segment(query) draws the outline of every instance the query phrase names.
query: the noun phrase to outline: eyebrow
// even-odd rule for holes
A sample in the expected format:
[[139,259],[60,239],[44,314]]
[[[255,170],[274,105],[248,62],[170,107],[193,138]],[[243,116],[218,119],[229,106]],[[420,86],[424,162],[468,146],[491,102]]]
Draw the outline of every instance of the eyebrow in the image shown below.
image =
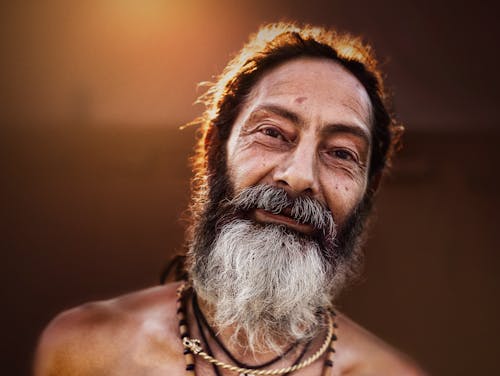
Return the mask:
[[257,107],[253,112],[251,118],[256,114],[261,111],[266,111],[271,112],[300,126],[306,125],[301,116],[294,112],[281,106],[270,104],[264,104]]
[[[329,124],[321,128],[320,132],[325,135],[330,135],[338,133],[348,133],[361,138],[368,146],[371,142],[371,133],[364,128],[354,124],[349,125],[340,123],[335,123]],[[304,127],[306,123],[300,115],[284,107],[272,104],[264,104],[259,106],[255,109],[250,117],[253,118],[259,111],[268,111],[290,121],[300,127]]]
[[338,133],[348,133],[353,135],[361,139],[369,146],[371,142],[371,134],[363,128],[356,125],[352,125],[340,124],[336,123],[334,124],[329,124],[322,128],[321,133],[326,135],[330,135]]

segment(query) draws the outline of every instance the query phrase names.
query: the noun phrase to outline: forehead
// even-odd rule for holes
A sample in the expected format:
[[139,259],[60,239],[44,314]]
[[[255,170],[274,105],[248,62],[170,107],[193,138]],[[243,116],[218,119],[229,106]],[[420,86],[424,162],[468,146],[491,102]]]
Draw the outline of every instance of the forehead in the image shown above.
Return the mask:
[[298,58],[284,63],[264,74],[252,90],[246,102],[246,106],[249,111],[263,103],[283,105],[290,108],[305,112],[321,121],[336,122],[343,120],[356,123],[360,126],[371,129],[371,117],[372,111],[371,102],[365,89],[355,76],[340,64],[330,59],[322,58]]

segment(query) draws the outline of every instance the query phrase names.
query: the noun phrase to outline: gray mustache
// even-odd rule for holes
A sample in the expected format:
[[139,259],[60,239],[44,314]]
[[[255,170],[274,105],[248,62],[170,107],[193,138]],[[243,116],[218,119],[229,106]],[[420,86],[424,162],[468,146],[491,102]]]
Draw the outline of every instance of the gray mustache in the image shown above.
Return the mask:
[[322,204],[315,199],[308,196],[300,196],[296,198],[291,198],[284,189],[267,185],[259,185],[246,188],[227,203],[235,208],[243,211],[247,211],[253,209],[263,209],[274,214],[281,214],[292,218],[299,223],[310,225],[324,234],[331,237],[336,235],[336,227],[332,213]]

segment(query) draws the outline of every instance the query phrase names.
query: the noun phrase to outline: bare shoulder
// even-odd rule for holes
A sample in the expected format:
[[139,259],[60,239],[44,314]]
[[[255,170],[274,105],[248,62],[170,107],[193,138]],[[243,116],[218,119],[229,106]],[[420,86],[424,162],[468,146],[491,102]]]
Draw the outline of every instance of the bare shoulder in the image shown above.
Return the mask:
[[175,317],[176,291],[178,284],[175,283],[139,291],[110,300],[88,303],[61,313],[51,321],[42,334],[37,349],[35,363],[35,376],[64,374],[81,375],[103,373],[112,365],[116,366],[118,359],[122,360],[128,357],[136,357],[142,362],[154,361],[155,353],[161,354],[163,362],[170,354],[179,353],[181,344],[176,340],[178,331]]
[[338,325],[337,360],[338,369],[343,371],[339,374],[346,375],[373,376],[377,375],[398,376],[423,376],[428,375],[411,358],[392,347],[353,321],[343,314],[339,314],[337,320]]

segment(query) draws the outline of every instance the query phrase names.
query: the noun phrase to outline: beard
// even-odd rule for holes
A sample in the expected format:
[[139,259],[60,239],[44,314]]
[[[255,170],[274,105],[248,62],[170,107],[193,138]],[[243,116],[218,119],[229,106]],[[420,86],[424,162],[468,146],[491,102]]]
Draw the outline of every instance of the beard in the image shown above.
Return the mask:
[[[290,343],[305,342],[316,336],[323,326],[321,316],[327,309],[331,308],[335,297],[360,270],[362,256],[361,249],[363,229],[370,200],[366,199],[361,202],[338,231],[332,213],[318,201],[308,196],[301,196],[293,199],[282,189],[270,186],[260,185],[244,189],[232,198],[232,189],[226,178],[219,185],[220,191],[212,192],[212,196],[227,194],[226,199],[210,200],[194,229],[194,236],[189,248],[189,271],[195,292],[212,307],[210,320],[220,332],[229,327],[234,331],[230,341],[254,353],[272,350],[279,353]],[[287,215],[299,223],[308,224],[315,229],[312,235],[306,235],[279,224],[261,224],[247,218],[248,213],[255,209],[263,209],[275,214]]]

